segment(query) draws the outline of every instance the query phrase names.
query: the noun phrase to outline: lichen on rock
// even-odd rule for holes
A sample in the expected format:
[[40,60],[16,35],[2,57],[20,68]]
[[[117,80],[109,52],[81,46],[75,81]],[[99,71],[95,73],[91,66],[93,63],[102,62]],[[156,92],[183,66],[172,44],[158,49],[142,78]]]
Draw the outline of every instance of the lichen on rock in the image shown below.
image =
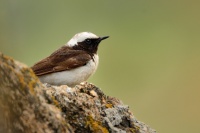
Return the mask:
[[123,104],[119,99],[105,95],[101,89],[92,84],[85,82],[72,88],[71,88],[66,85],[54,86],[47,84],[42,84],[38,79],[30,68],[25,65],[14,60],[0,53],[0,112],[0,132],[7,132],[14,133],[19,132],[30,133],[34,132],[45,133],[51,132],[62,133],[66,132],[73,133],[73,132],[80,133],[88,133],[92,132],[103,133],[123,133],[127,132],[138,133],[155,133],[156,131],[152,129],[147,125],[137,120],[130,111],[128,106]]

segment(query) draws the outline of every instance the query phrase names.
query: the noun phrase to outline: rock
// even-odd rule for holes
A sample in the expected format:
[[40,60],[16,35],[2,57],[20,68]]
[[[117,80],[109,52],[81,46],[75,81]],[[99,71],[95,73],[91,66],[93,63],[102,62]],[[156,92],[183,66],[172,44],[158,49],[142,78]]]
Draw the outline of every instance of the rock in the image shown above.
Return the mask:
[[0,128],[0,132],[19,133],[17,132],[32,133],[62,133],[66,132],[73,133],[73,132],[80,133],[91,133],[89,132],[106,133],[110,132],[113,133],[155,133],[157,132],[145,124],[137,120],[133,115],[129,109],[129,107],[116,98],[105,95],[99,88],[92,84],[85,82],[72,88],[68,87],[67,85],[57,86],[52,86],[48,84],[42,84],[29,67],[2,54],[0,54]]

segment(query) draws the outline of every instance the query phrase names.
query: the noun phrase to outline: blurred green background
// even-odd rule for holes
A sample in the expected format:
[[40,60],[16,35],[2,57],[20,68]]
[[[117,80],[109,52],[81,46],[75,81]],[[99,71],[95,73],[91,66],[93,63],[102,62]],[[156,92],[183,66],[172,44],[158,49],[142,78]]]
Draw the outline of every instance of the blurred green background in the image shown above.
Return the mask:
[[58,1],[52,0],[0,0],[0,51],[30,66],[41,59],[47,56],[64,44],[76,33],[84,31],[90,31],[100,36],[105,35],[110,35],[109,39],[101,43],[99,50],[100,62],[98,70],[94,76],[89,79],[89,81],[100,87],[107,94],[119,98],[126,104],[128,104],[136,117],[161,133],[167,133],[171,132],[178,133],[199,133],[200,111],[200,34],[200,1],[190,0],[192,1],[180,0],[163,1],[157,0],[142,0],[126,1],[118,0],[100,1],[92,0],[80,1],[76,0],[72,1],[62,0]]

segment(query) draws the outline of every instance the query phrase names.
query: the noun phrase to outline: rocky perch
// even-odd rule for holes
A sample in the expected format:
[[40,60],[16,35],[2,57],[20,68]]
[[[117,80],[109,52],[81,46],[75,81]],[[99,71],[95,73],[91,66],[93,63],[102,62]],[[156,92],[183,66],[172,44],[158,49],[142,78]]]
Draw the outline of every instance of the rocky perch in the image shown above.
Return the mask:
[[107,96],[96,86],[86,82],[71,88],[65,85],[59,86],[53,86],[46,84],[42,84],[29,67],[0,53],[0,127],[0,132],[3,133],[63,133],[92,133],[90,132],[99,133],[109,133],[107,132],[116,133],[155,133],[157,132],[145,124],[137,120],[133,115],[129,109],[129,107],[116,98]]

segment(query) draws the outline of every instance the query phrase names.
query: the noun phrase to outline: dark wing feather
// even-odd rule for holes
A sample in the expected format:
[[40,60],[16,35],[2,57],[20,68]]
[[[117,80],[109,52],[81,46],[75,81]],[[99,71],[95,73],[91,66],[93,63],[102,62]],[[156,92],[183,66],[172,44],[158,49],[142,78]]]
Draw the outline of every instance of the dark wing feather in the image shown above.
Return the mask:
[[52,73],[54,72],[58,72],[66,70],[68,70],[82,66],[86,64],[92,58],[89,54],[84,51],[80,50],[75,50],[68,48],[70,47],[64,46],[62,47],[53,53],[48,57],[40,61],[33,66],[32,67],[33,70],[36,75],[39,76],[46,74]]

